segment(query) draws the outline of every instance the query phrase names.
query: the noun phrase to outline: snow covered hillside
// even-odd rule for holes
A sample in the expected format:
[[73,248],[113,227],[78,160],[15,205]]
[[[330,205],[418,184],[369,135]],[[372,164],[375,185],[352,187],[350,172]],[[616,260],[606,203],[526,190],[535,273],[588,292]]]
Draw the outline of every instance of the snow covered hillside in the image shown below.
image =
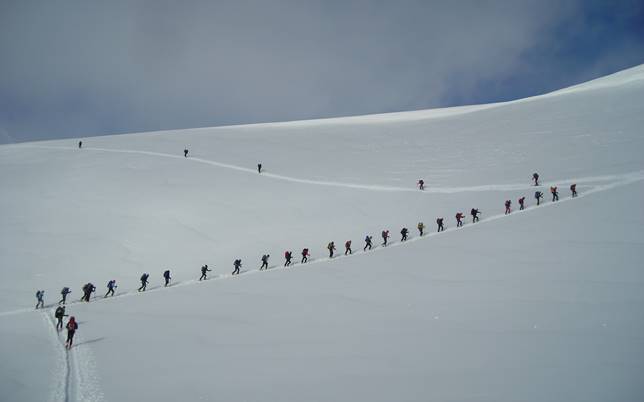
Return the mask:
[[[644,367],[644,210],[644,65],[591,82],[538,97],[497,104],[359,117],[97,137],[84,141],[82,150],[71,140],[0,146],[0,306],[0,388],[7,401],[139,401],[143,400],[320,401],[643,401],[641,374]],[[51,317],[64,285],[73,289],[67,311],[80,320],[76,346],[66,353]],[[481,222],[456,229],[454,214],[481,208]],[[91,303],[79,303],[82,284],[93,282],[98,289]],[[151,285],[145,293],[136,292],[142,272],[151,273]],[[117,297],[103,299],[106,281],[117,279]],[[46,309],[34,311],[36,289],[44,289]],[[292,250],[297,264],[282,269],[284,250]],[[380,247],[380,231],[390,229],[392,245]],[[551,203],[548,186],[559,185],[561,201]],[[362,252],[366,234],[374,235],[375,250]],[[242,258],[242,276],[231,277],[232,262]],[[161,273],[170,268],[173,286],[163,289]],[[544,204],[536,208],[533,193],[538,189],[547,194]],[[197,281],[204,263],[212,269],[208,282]],[[310,248],[313,261],[300,265],[300,250]],[[270,254],[268,272],[258,272],[261,255]],[[445,217],[447,231],[436,234],[436,217]],[[325,246],[335,240],[337,256],[330,260]],[[344,257],[344,241],[353,240],[353,255]],[[571,200],[568,185],[576,182],[580,197]],[[400,242],[401,227],[410,228],[410,241]],[[526,196],[528,209],[518,212],[517,198]],[[514,212],[505,216],[503,202],[511,198]],[[534,171],[541,173],[541,187],[530,184]],[[418,236],[417,222],[424,221],[429,234]],[[421,177],[427,185],[423,192],[414,186]]]

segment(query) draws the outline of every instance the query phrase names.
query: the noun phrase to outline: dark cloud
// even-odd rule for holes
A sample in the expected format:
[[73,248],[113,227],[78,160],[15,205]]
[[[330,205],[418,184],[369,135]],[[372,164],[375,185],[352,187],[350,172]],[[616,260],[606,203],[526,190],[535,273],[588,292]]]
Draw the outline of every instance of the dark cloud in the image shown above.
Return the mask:
[[539,93],[599,76],[644,61],[642,5],[636,1],[597,2],[587,1],[464,1],[442,2],[416,1],[122,1],[98,2],[76,1],[17,1],[0,2],[0,125],[3,141],[82,136],[111,133],[386,112],[507,99]]

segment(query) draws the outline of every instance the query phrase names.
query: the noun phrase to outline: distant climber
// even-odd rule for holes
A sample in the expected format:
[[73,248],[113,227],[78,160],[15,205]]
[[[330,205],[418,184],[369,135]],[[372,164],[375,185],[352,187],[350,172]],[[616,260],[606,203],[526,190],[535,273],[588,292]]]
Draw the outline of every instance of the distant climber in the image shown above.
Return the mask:
[[302,263],[308,262],[308,258],[310,254],[309,255],[309,250],[308,248],[304,248],[301,253],[302,257],[301,262]]
[[424,190],[424,180],[422,179],[420,179],[417,184],[420,190]]
[[444,231],[444,218],[441,217],[436,219],[437,227],[438,227],[437,232],[441,232]]
[[258,173],[262,174],[261,173],[262,169],[262,164],[260,163],[257,164]]
[[91,295],[96,289],[96,288],[92,283],[88,283],[83,286],[82,291],[83,289],[83,295],[81,299],[79,300],[82,301],[89,302],[91,297]]
[[327,248],[329,251],[329,258],[333,258],[334,252],[336,248],[335,249],[335,245],[333,241],[332,241],[328,243]]
[[539,181],[538,183],[539,178],[539,174],[535,172],[534,174],[533,172],[533,176],[534,186],[539,186]]
[[510,214],[511,212],[511,200],[506,200],[504,206],[505,204],[505,215]]
[[403,227],[400,232],[401,234],[401,241],[406,241],[408,237],[408,229],[405,227]]
[[458,212],[455,216],[457,223],[457,227],[462,227],[463,225],[462,219],[464,218],[464,214],[462,212]]
[[284,267],[287,267],[291,265],[292,255],[292,251],[285,251],[285,262]]
[[65,345],[67,349],[71,349],[73,341],[73,338],[77,329],[78,329],[78,325],[76,321],[74,316],[71,316],[66,326],[68,332],[67,333],[67,339]]
[[552,195],[552,202],[558,201],[559,199],[558,191],[557,186],[553,186],[549,188]]
[[241,259],[236,259],[234,262],[234,269],[232,273],[232,275],[239,275],[240,273],[240,269],[242,266],[242,264]]
[[38,290],[36,293],[37,303],[35,309],[42,308],[44,308],[44,295],[45,291],[43,290]]
[[540,201],[543,197],[543,193],[540,191],[536,191],[534,196],[537,202],[537,206],[541,205],[540,204]]
[[261,259],[262,263],[259,270],[262,271],[260,270],[268,269],[268,260],[270,256],[271,255],[265,254],[261,256]]
[[381,232],[381,236],[383,240],[382,246],[387,246],[387,241],[389,237],[389,230],[384,230]]
[[519,210],[524,210],[525,208],[525,196],[523,196],[518,199],[518,202],[520,206]]
[[78,148],[81,149],[82,147],[82,141],[79,141],[78,144]]
[[347,240],[345,243],[345,255],[350,254],[352,254],[351,243],[352,243],[351,240]]
[[54,316],[57,320],[57,322],[56,327],[58,331],[62,330],[64,325],[63,322],[63,317],[67,316],[65,313],[65,307],[63,306],[58,306],[55,311]]
[[366,235],[365,238],[365,245],[363,249],[363,251],[366,251],[368,247],[369,250],[373,249],[372,248],[372,236],[368,235]]
[[207,264],[201,267],[201,275],[199,279],[199,281],[206,280],[207,278],[207,272],[211,272],[210,268],[209,270]]
[[570,188],[572,195],[573,198],[577,197],[576,184],[571,184]]
[[61,291],[62,299],[57,303],[60,304],[65,304],[67,295],[71,293],[71,290],[68,288],[70,287],[63,287]]
[[421,236],[423,236],[424,232],[424,230],[425,226],[423,222],[419,222],[417,225],[417,229],[418,229],[420,237]]
[[480,220],[478,215],[481,213],[478,209],[474,208],[472,208],[470,213],[472,217],[472,223],[478,222]]
[[114,296],[115,292],[116,287],[117,289],[116,281],[114,280],[110,280],[107,284],[107,289],[108,289],[105,295],[104,294],[104,298],[108,297],[110,295]]
[[184,150],[184,158],[187,158],[189,151],[187,148],[185,149]]
[[149,275],[148,273],[142,273],[144,274],[140,277],[141,285],[138,289],[139,292],[144,291],[145,291],[148,283]]
[[83,294],[80,300],[81,301],[89,301],[89,296],[90,298],[91,293],[88,293],[89,285],[89,283],[88,283],[84,285],[83,286],[81,289]]
[[170,270],[165,270],[163,274],[163,277],[165,281],[164,286],[165,287],[169,286],[171,278],[170,274]]

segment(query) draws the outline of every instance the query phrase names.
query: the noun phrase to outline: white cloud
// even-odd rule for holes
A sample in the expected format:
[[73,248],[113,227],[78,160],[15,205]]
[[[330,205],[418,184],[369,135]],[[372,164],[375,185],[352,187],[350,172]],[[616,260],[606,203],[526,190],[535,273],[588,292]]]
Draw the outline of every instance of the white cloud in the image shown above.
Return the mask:
[[556,40],[553,28],[577,15],[583,3],[552,1],[522,1],[500,2],[466,1],[438,3],[408,0],[401,2],[204,1],[66,2],[15,2],[3,5],[0,11],[0,104],[8,107],[0,115],[0,125],[20,139],[134,131],[380,112],[437,106],[454,99],[467,99],[485,82],[493,81],[522,69],[522,54],[542,43]]

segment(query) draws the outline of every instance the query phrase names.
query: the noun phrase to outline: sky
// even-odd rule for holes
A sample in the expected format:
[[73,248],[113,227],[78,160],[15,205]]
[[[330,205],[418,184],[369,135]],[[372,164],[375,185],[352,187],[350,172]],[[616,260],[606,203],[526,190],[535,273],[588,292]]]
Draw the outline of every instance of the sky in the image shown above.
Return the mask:
[[644,63],[644,0],[595,0],[419,1],[288,0],[182,1],[101,1],[0,0],[0,143],[261,122],[280,121],[391,112],[509,100],[544,93]]

